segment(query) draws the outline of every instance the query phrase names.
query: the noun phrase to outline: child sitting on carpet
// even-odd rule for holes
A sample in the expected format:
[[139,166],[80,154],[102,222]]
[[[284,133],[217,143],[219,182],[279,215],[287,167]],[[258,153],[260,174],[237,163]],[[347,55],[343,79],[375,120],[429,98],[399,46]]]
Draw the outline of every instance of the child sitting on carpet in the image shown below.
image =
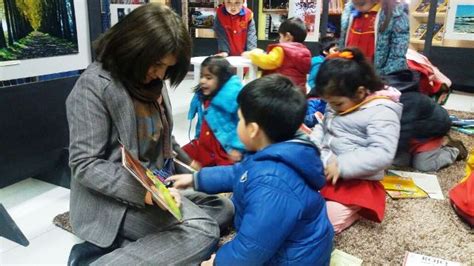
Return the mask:
[[321,190],[321,194],[326,198],[329,218],[337,234],[362,217],[378,222],[382,221],[385,208],[385,190],[378,181],[383,178],[385,169],[391,165],[396,152],[400,129],[400,119],[402,111],[402,106],[398,101],[401,92],[389,87],[385,87],[381,80],[376,76],[372,67],[357,48],[346,48],[341,52],[328,56],[326,61],[322,65],[316,80],[317,92],[328,104],[323,122],[315,126],[312,135],[321,150],[321,157],[325,166],[327,185]]
[[198,114],[195,137],[191,142],[181,148],[194,160],[191,165],[196,169],[205,166],[224,165],[228,165],[240,160],[244,147],[238,138],[236,129],[238,121],[237,111],[238,107],[237,101],[237,97],[242,88],[242,84],[239,77],[233,74],[232,68],[230,64],[225,58],[218,56],[206,58],[202,63],[200,83],[196,88],[195,93],[190,105],[190,109],[188,113],[188,119],[191,120]]
[[247,149],[251,152],[242,162],[234,165],[205,168],[193,175],[176,175],[170,177],[176,188],[185,188],[194,186],[195,190],[213,194],[233,191],[232,201],[235,207],[234,225],[237,233],[234,239],[223,245],[212,259],[215,265],[328,265],[332,248],[333,230],[328,220],[324,200],[318,192],[325,183],[322,165],[317,147],[303,136],[295,138],[295,133],[303,121],[306,107],[304,97],[288,78],[278,75],[270,75],[253,81],[246,85],[238,96],[239,112],[238,134]]

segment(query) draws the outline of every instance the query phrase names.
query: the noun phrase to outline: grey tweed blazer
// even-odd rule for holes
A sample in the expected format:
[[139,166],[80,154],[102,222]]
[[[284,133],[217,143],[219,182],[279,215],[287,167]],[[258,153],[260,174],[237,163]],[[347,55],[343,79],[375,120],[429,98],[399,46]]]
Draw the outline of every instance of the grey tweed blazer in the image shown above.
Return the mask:
[[[146,191],[121,165],[120,140],[137,158],[138,146],[136,120],[133,102],[125,88],[117,81],[112,78],[109,72],[102,69],[100,63],[92,63],[79,78],[67,99],[66,103],[70,137],[70,154],[69,163],[72,173],[70,203],[70,220],[74,233],[83,239],[101,247],[106,247],[111,245],[116,237],[123,218],[127,208],[144,208],[144,199]],[[172,127],[171,107],[167,89],[162,91],[165,108],[166,107],[171,131]]]

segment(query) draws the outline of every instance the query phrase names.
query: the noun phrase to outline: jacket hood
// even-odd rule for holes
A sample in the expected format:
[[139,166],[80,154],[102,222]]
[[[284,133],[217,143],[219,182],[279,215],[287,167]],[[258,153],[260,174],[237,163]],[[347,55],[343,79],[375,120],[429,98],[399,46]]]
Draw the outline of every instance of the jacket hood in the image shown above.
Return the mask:
[[[243,86],[241,80],[237,75],[233,75],[218,91],[211,100],[211,105],[215,106],[226,112],[231,113],[237,112],[238,108],[237,97],[241,90]],[[191,101],[190,108],[188,112],[188,120],[192,120],[198,112],[201,104],[200,98],[202,93],[199,89]]]
[[291,140],[270,145],[255,154],[254,161],[263,161],[268,160],[283,163],[298,173],[310,187],[316,190],[320,190],[325,184],[324,170],[322,164],[319,151],[315,145],[305,137],[299,137]]

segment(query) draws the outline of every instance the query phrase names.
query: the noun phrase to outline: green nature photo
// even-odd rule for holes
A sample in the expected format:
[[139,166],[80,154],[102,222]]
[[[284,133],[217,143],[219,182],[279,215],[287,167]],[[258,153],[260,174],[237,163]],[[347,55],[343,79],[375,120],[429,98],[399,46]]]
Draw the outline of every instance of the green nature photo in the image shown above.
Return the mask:
[[74,0],[0,0],[0,61],[21,60],[73,54],[78,54],[77,30],[75,17]]

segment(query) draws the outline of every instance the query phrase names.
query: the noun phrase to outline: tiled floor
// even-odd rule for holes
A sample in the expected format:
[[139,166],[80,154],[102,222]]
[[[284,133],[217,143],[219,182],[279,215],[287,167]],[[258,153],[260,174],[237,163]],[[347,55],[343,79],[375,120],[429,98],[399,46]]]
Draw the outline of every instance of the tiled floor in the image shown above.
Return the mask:
[[[0,190],[0,200],[30,242],[27,248],[0,237],[0,265],[65,265],[71,248],[74,244],[82,241],[73,235],[52,225],[52,221],[55,216],[68,210],[69,200],[69,190],[33,179],[28,179]],[[192,87],[196,84],[191,80],[185,80],[177,89],[170,92],[170,97],[172,102],[174,118],[174,134],[179,143],[184,144],[189,141],[188,134],[189,123],[186,119],[188,105],[192,95]],[[446,109],[474,112],[474,94],[455,92],[449,99],[446,105]]]

